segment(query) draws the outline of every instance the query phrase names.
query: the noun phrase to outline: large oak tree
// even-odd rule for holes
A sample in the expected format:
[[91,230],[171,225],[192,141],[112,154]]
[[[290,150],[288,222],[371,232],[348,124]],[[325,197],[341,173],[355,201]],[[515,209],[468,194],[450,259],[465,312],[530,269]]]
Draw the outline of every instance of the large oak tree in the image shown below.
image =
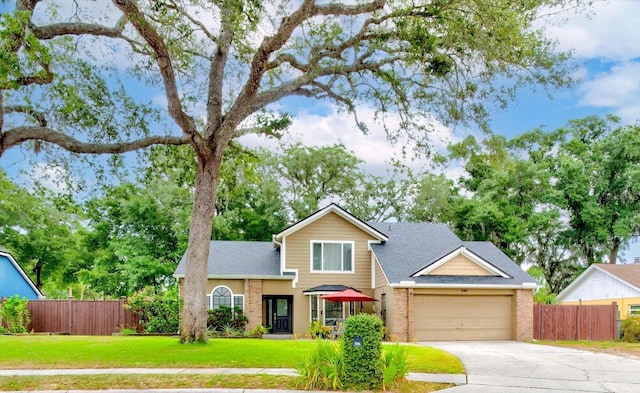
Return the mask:
[[[293,1],[227,0],[114,0],[110,3],[59,1],[63,8],[36,0],[17,0],[15,11],[0,18],[0,155],[9,149],[29,142],[37,150],[56,152],[52,145],[76,154],[119,154],[159,144],[189,145],[198,163],[198,168],[188,246],[181,332],[183,342],[207,340],[205,304],[206,266],[219,174],[225,149],[232,140],[248,133],[277,135],[289,125],[289,117],[278,113],[275,104],[289,97],[328,100],[351,113],[364,133],[373,122],[383,123],[391,142],[404,133],[420,147],[429,147],[427,135],[437,119],[446,123],[470,121],[486,126],[488,103],[500,106],[513,97],[517,87],[530,83],[554,88],[568,83],[565,54],[559,54],[534,23],[551,6],[567,5],[567,0],[414,0]],[[357,117],[361,105],[377,110],[373,119]],[[142,97],[151,94],[163,97],[150,102]]]

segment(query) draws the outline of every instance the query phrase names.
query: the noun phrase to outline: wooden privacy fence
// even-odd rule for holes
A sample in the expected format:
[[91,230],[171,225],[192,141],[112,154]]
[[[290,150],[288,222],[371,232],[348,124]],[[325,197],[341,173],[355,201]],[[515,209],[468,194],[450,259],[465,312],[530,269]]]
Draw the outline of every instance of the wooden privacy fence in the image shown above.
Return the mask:
[[617,305],[614,301],[611,305],[550,305],[534,304],[534,326],[533,333],[534,339],[555,341],[562,340],[590,340],[594,341],[613,340],[618,339],[617,318]]
[[105,300],[89,301],[66,299],[68,300],[35,300],[29,301],[28,306],[31,322],[27,330],[39,333],[43,332],[52,333],[65,333],[75,335],[108,335],[119,332],[123,327],[130,328],[139,328],[139,317],[123,307],[127,299],[123,297],[119,300]]

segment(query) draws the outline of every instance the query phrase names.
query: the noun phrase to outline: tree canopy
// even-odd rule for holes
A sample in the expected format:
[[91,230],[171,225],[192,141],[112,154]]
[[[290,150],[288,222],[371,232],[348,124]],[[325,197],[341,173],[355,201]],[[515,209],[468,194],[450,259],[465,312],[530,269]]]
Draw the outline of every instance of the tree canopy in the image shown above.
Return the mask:
[[[351,114],[364,133],[372,120],[383,123],[391,141],[405,134],[421,148],[428,148],[428,131],[434,127],[434,117],[446,124],[471,120],[485,127],[489,108],[504,105],[521,85],[562,86],[571,82],[566,67],[566,54],[555,51],[555,47],[534,24],[544,7],[564,5],[569,1],[551,0],[504,2],[489,0],[404,1],[366,0],[346,2],[227,0],[114,0],[110,3],[86,3],[59,1],[46,5],[37,0],[17,0],[15,11],[0,16],[0,156],[8,149],[30,142],[37,151],[56,153],[52,145],[77,154],[118,154],[157,145],[190,145],[198,164],[186,262],[182,340],[188,342],[206,340],[205,302],[206,266],[220,170],[226,148],[232,140],[249,133],[278,137],[290,123],[290,117],[273,105],[288,97],[328,100]],[[375,108],[375,119],[359,119],[358,108],[363,105]],[[161,104],[148,97],[156,94]]]

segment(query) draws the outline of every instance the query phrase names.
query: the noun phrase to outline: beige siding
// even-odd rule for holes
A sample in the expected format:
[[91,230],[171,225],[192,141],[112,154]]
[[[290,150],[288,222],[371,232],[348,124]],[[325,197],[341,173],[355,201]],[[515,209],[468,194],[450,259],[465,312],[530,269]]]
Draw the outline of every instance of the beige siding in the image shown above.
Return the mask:
[[[286,255],[285,269],[298,269],[299,281],[297,285],[303,289],[330,284],[339,284],[353,287],[368,295],[372,295],[372,290],[365,291],[371,287],[371,257],[368,248],[368,240],[375,240],[359,229],[332,212],[290,235],[285,239]],[[330,241],[354,241],[354,273],[311,273],[311,240]]]
[[379,300],[376,304],[371,306],[375,307],[375,314],[382,319],[382,301],[386,296],[386,304],[387,316],[385,326],[388,332],[393,332],[393,316],[394,304],[393,289],[387,285],[383,287],[377,287],[374,292],[374,297]]
[[217,280],[209,279],[207,285],[207,290],[206,294],[211,294],[214,288],[221,285],[228,287],[232,291],[234,295],[239,295],[244,294],[244,279],[226,280]]
[[493,274],[477,264],[462,255],[458,255],[437,268],[428,273],[428,275],[442,275],[465,276],[492,276]]
[[375,288],[379,288],[388,285],[389,283],[384,274],[377,259],[375,259]]

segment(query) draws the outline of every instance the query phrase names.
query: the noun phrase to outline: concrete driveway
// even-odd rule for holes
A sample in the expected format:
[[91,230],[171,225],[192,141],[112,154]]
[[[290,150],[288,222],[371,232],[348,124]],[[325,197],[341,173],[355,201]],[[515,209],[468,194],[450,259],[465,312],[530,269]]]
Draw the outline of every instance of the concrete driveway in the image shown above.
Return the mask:
[[493,393],[556,392],[615,392],[619,393],[640,392],[640,360],[605,354],[564,348],[516,342],[424,342],[423,345],[439,348],[458,356],[466,368],[468,384],[440,391],[446,393],[489,392]]

